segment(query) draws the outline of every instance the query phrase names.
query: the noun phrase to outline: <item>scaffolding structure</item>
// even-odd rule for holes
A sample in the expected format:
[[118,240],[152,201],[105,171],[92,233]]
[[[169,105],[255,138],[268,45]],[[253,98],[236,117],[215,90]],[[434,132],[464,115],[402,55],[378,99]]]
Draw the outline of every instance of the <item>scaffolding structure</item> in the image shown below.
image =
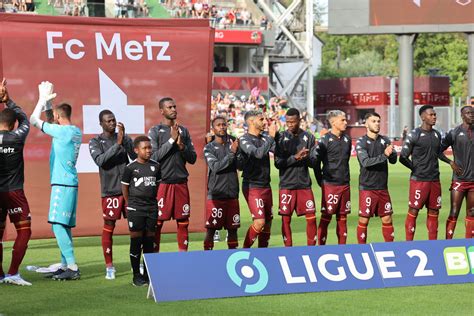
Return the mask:
[[[306,102],[306,111],[312,118],[314,114],[313,47],[314,25],[314,0],[308,0],[279,1],[273,0],[257,0],[256,4],[269,20],[275,33],[275,45],[271,48],[258,48],[251,59],[251,66],[254,72],[262,72],[269,75],[269,89],[272,95],[285,97],[291,106],[296,106],[292,96],[298,86],[302,83],[306,88],[305,98]],[[278,65],[284,63],[297,63],[301,65],[297,70],[289,81],[282,80],[282,74],[278,69]]]

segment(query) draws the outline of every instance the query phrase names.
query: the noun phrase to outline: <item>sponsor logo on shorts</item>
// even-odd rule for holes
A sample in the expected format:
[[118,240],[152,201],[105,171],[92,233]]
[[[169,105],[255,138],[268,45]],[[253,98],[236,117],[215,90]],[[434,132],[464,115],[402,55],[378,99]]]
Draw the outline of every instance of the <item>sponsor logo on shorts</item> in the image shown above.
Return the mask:
[[441,196],[438,196],[437,199],[437,206],[441,206]]
[[[250,258],[251,253],[247,251],[240,251],[232,254],[227,260],[226,269],[228,275],[234,284],[243,289],[245,293],[258,293],[265,289],[268,283],[268,272],[262,261],[255,257]],[[240,270],[236,268],[240,266]]]
[[345,208],[346,206],[346,210],[349,210],[347,211],[351,210],[351,202],[349,201],[347,201],[346,204]]
[[183,207],[183,215],[188,215],[190,211],[190,207],[189,204],[184,204]]
[[235,214],[233,217],[233,222],[237,224],[240,223],[240,216],[239,214]]
[[387,202],[385,205],[385,209],[386,211],[390,211],[392,207],[390,202]]
[[21,207],[16,207],[18,208],[13,208],[7,209],[7,213],[12,215],[13,214],[21,214],[23,211]]
[[306,207],[309,209],[313,209],[314,207],[314,202],[311,200],[307,200],[306,203]]

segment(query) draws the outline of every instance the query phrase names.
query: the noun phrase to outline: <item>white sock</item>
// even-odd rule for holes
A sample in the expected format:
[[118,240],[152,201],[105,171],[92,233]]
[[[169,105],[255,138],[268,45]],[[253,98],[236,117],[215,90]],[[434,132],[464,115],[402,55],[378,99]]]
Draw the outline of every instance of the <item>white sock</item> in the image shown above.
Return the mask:
[[78,269],[78,268],[77,264],[68,264],[68,266],[67,266],[70,270],[77,271]]

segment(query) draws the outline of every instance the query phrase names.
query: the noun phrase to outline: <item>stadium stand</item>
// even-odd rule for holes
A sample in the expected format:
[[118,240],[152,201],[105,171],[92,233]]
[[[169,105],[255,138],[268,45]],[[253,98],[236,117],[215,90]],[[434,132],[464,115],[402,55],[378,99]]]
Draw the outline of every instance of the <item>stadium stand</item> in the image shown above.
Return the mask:
[[35,2],[32,0],[3,0],[1,1],[0,2],[0,12],[11,13],[35,13]]
[[210,20],[211,26],[220,29],[266,29],[271,26],[267,19],[258,8],[251,6],[248,1],[220,1],[216,0],[208,2],[207,0],[167,0],[163,4],[167,9],[171,16],[175,18],[206,18]]
[[[282,129],[285,125],[285,113],[289,106],[286,99],[279,97],[272,97],[268,99],[258,93],[257,89],[253,89],[249,95],[243,94],[238,96],[235,92],[229,93],[218,93],[212,96],[211,105],[211,120],[217,116],[222,116],[228,118],[228,133],[236,137],[241,137],[245,132],[247,127],[244,120],[244,116],[247,111],[256,110],[260,110],[264,112],[268,120],[275,120]],[[321,132],[328,128],[322,122],[316,119],[312,119],[304,112],[302,112],[302,119],[301,128],[314,134],[318,140]]]

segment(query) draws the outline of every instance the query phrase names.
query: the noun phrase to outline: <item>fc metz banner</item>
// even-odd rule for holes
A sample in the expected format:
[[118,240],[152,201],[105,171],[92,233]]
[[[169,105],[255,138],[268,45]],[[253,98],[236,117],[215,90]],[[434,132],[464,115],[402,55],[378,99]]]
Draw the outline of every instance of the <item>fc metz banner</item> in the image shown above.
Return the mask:
[[250,249],[180,252],[145,254],[145,261],[150,278],[149,297],[153,297],[156,302],[232,297],[328,291],[368,289],[439,284],[474,283],[474,239],[455,239],[451,240],[378,243],[362,245],[341,245],[306,247],[255,248]]
[[[198,156],[196,164],[188,167],[190,174],[189,183],[191,199],[191,231],[203,230],[206,168],[205,163],[201,158],[204,138],[207,129],[208,105],[210,101],[214,32],[205,20],[188,20],[114,19],[55,17],[0,14],[1,54],[0,64],[1,76],[7,78],[9,92],[12,99],[30,115],[38,98],[37,85],[42,81],[52,81],[58,96],[54,102],[67,102],[73,106],[73,123],[83,131],[83,141],[78,160],[79,184],[78,222],[74,235],[96,235],[101,233],[102,217],[98,171],[89,154],[88,141],[101,131],[97,114],[104,109],[113,110],[119,122],[124,123],[127,134],[133,136],[148,133],[149,128],[160,122],[161,116],[157,105],[160,98],[170,96],[176,100],[178,108],[178,123],[189,128]],[[25,190],[31,208],[34,237],[51,236],[47,218],[49,203],[49,162],[50,138],[32,127],[25,149]],[[126,225],[122,223],[118,230],[126,233]]]

